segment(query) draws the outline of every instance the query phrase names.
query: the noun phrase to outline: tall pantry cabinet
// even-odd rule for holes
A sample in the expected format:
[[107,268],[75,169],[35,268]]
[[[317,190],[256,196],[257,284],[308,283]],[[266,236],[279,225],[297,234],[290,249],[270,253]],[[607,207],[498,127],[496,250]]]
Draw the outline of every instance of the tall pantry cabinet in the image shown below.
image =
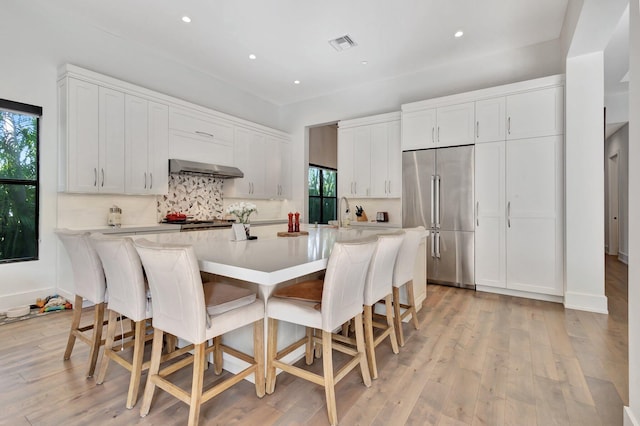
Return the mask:
[[475,238],[476,246],[475,272],[478,289],[499,288],[560,297],[563,293],[563,143],[564,124],[563,86],[558,84],[550,87],[534,88],[500,97],[476,102],[476,150],[475,154],[476,216]]

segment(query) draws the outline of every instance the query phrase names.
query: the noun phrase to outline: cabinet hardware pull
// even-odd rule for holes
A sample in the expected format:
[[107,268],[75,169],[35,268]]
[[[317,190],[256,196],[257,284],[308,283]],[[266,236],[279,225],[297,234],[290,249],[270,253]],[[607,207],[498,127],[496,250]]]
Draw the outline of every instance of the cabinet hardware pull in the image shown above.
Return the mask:
[[508,127],[507,125],[508,130],[508,134],[511,134],[511,119],[512,118],[508,117]]
[[149,189],[152,189],[153,187],[153,175],[154,174],[150,173],[150,184]]
[[439,144],[440,140],[440,128],[438,125],[437,130],[437,141]]
[[476,138],[479,138],[479,121],[477,121],[476,124]]
[[479,201],[477,201],[476,204],[476,226],[479,227]]
[[144,189],[147,189],[147,174],[148,173],[144,172]]
[[105,181],[104,174],[104,170],[102,167],[101,172],[101,187],[104,187],[104,179]]
[[207,136],[213,138],[214,136],[215,135],[205,132],[201,131],[197,131],[196,129],[195,133],[199,135]]
[[432,143],[433,143],[437,142],[435,140],[435,135],[434,137],[435,131],[435,127],[432,127]]
[[94,168],[94,186],[97,186],[97,170],[98,169]]
[[507,223],[509,228],[511,227],[510,216],[510,200],[507,204]]

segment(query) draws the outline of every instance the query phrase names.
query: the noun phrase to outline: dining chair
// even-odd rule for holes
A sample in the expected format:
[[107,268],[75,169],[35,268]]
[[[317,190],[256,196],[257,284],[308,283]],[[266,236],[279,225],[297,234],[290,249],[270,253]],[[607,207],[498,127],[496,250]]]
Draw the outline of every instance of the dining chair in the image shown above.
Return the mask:
[[[67,230],[59,230],[55,232],[65,248],[70,259],[74,278],[74,299],[72,320],[67,343],[63,358],[65,360],[70,359],[75,343],[77,339],[87,344],[90,348],[89,357],[89,362],[86,375],[92,377],[95,370],[100,347],[104,342],[102,336],[104,317],[106,282],[101,262],[96,252],[90,243],[88,232],[75,232]],[[91,325],[80,326],[83,310],[83,298],[94,304],[93,313],[93,321]]]
[[[190,405],[188,425],[198,425],[201,405],[251,374],[254,375],[256,395],[263,398],[265,391],[264,366],[264,304],[262,300],[257,300],[253,292],[224,283],[202,283],[196,255],[192,246],[186,245],[154,243],[142,238],[134,242],[148,279],[153,301],[153,321],[154,333],[150,365],[140,413],[143,418],[150,410],[156,386]],[[229,378],[217,383],[207,391],[203,391],[204,376],[206,357],[217,348],[249,363],[248,367]],[[216,337],[248,325],[253,325],[253,357],[222,344]],[[193,356],[189,356],[160,369],[164,333],[169,333],[192,344],[168,355],[181,354],[185,349],[193,351]],[[190,392],[184,390],[169,380],[168,375],[190,364],[194,365]],[[211,340],[218,341],[218,345],[212,344]]]
[[[375,348],[388,337],[394,354],[399,353],[393,318],[392,297],[393,290],[392,282],[394,266],[401,246],[404,239],[404,232],[400,231],[399,233],[378,235],[378,243],[370,264],[365,283],[364,292],[364,330],[367,359],[371,377],[377,380],[378,374],[375,353]],[[373,314],[374,306],[381,300],[385,300],[385,317],[386,323],[381,323],[373,320]],[[384,330],[374,338],[374,328]]]
[[[267,376],[266,391],[269,395],[274,392],[276,383],[276,368],[324,387],[329,421],[333,425],[338,423],[335,393],[335,385],[353,369],[359,365],[364,383],[368,388],[371,384],[364,344],[362,313],[365,280],[370,262],[377,243],[377,238],[364,241],[352,242],[336,242],[333,246],[328,262],[321,292],[320,303],[288,297],[271,297],[267,304],[268,331],[267,350]],[[307,363],[313,360],[310,344],[313,340],[322,344],[323,374],[319,375],[298,367],[284,363],[281,359],[295,349],[305,345]],[[278,325],[280,321],[301,325],[307,328],[306,336],[281,351],[277,350]],[[332,340],[332,332],[350,319],[355,319],[356,349]],[[334,349],[352,357],[350,360],[334,374],[332,353]],[[323,336],[319,338],[313,336],[313,329],[321,330]],[[317,289],[318,285],[311,285]]]
[[[419,324],[416,311],[414,289],[413,284],[415,263],[421,239],[427,235],[425,227],[420,227],[404,229],[405,233],[404,239],[397,256],[393,272],[393,304],[396,333],[399,345],[404,346],[404,336],[402,326],[403,320],[410,315],[414,328],[419,330]],[[401,302],[401,298],[400,291],[402,287],[406,287],[407,300],[406,304]]]
[[[145,342],[151,340],[153,335],[147,332],[147,323],[152,317],[151,301],[145,281],[141,261],[131,239],[125,238],[104,237],[96,234],[91,236],[91,243],[101,260],[109,290],[109,295],[107,305],[108,311],[108,322],[102,359],[96,382],[102,385],[111,359],[129,371],[130,375],[129,387],[125,406],[130,409],[135,405],[137,400],[142,371],[149,367],[149,361],[143,362]],[[133,339],[114,346],[115,337],[118,324],[122,325],[126,317],[131,321],[134,332]],[[133,354],[131,362],[124,355],[123,348],[133,346]]]

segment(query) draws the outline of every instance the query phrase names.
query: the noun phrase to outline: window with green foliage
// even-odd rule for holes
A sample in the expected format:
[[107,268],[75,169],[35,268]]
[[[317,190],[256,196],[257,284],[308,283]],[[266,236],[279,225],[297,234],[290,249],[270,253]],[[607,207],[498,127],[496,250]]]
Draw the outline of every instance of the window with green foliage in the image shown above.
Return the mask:
[[0,99],[0,263],[31,260],[38,260],[38,249],[39,219],[38,215],[39,195],[38,179],[39,171],[38,161],[39,119],[42,113],[42,108],[16,102]]
[[327,224],[329,220],[335,220],[337,209],[337,170],[310,165],[308,176],[309,208],[309,223],[314,223]]

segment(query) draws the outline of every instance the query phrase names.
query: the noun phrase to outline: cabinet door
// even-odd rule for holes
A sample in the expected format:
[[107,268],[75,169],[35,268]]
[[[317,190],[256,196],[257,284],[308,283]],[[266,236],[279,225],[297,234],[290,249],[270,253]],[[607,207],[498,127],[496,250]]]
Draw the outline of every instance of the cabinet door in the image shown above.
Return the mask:
[[99,107],[99,90],[97,85],[70,78],[69,80],[68,97],[67,172],[67,190],[71,192],[98,192],[99,156],[99,122],[100,118]]
[[150,178],[148,170],[148,153],[149,129],[148,102],[144,99],[126,94],[125,103],[125,109],[126,121],[125,136],[126,156],[125,160],[126,168],[126,193],[141,194],[147,193],[150,185]]
[[241,197],[252,198],[252,184],[255,177],[254,170],[251,168],[252,162],[250,158],[252,154],[253,132],[247,128],[236,127],[235,132],[234,150],[235,166],[239,168],[244,174],[243,178],[229,179],[225,181],[225,195],[232,197]]
[[505,130],[506,114],[505,110],[506,104],[506,100],[504,97],[497,98],[478,101],[475,103],[476,125],[476,132],[475,139],[476,143],[491,142],[505,140]]
[[373,197],[377,197],[382,198],[387,197],[388,173],[388,147],[389,143],[388,126],[387,122],[369,126],[371,139],[370,148],[370,159],[371,180],[370,185],[371,189],[370,194]]
[[506,265],[505,246],[506,242],[505,215],[505,141],[477,144],[475,150],[475,187],[476,195],[475,218],[475,272],[476,284],[504,288],[506,284]]
[[402,151],[410,150],[432,148],[436,146],[436,109],[426,109],[426,110],[407,112],[402,112]]
[[475,132],[474,107],[474,102],[467,103],[438,108],[437,112],[436,145],[442,147],[460,145],[473,144],[475,140],[474,134]]
[[266,166],[265,179],[265,197],[270,198],[279,199],[283,198],[282,191],[283,174],[284,163],[283,159],[284,151],[282,140],[271,136],[266,136],[265,143]]
[[553,87],[507,96],[506,100],[507,122],[507,139],[517,139],[557,135],[564,133],[564,92],[562,87]]
[[153,102],[148,102],[149,131],[148,150],[149,193],[154,194],[166,194],[168,189],[168,106]]
[[124,114],[125,116],[124,93],[111,89],[99,87],[99,109],[100,113],[99,128],[99,160],[100,164],[99,177],[99,191],[107,193],[124,193],[124,161],[125,141],[124,137],[125,131],[124,127],[125,125]]
[[507,288],[538,293],[557,295],[562,295],[562,136],[507,141],[506,150],[507,278]]
[[370,187],[371,183],[371,129],[369,125],[355,128],[354,145],[354,160],[353,167],[355,196],[360,197],[368,197],[371,193]]
[[355,135],[354,128],[348,129],[338,129],[338,177],[338,195],[350,197],[354,195],[354,155]]
[[292,195],[291,180],[291,147],[289,141],[280,141],[281,157],[280,182],[280,198],[285,199],[291,199]]
[[387,155],[388,153],[387,194],[388,197],[401,197],[402,193],[402,155],[401,144],[400,121],[395,121],[387,124],[388,144]]

